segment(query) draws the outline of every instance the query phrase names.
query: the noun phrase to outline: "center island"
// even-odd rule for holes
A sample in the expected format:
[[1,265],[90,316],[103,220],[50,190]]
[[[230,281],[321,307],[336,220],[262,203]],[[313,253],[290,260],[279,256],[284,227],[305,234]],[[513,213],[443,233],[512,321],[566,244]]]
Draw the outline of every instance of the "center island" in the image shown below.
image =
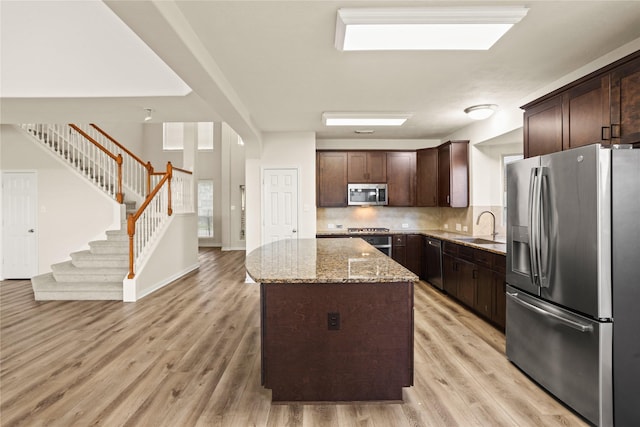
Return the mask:
[[282,240],[261,246],[246,256],[247,274],[261,286],[261,314],[262,386],[272,390],[272,401],[402,401],[402,388],[413,385],[413,286],[418,280],[417,276],[358,237]]

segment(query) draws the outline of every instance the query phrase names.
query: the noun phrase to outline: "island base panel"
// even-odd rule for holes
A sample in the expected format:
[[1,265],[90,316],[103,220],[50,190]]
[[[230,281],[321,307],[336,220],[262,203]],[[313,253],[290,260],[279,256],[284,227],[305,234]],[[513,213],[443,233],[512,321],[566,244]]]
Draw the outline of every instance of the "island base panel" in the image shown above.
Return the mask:
[[[350,283],[344,284],[261,284],[262,370],[263,386],[272,389],[272,401],[349,401],[402,400],[402,388],[413,384],[413,283]],[[335,321],[335,313],[339,314],[338,330]]]

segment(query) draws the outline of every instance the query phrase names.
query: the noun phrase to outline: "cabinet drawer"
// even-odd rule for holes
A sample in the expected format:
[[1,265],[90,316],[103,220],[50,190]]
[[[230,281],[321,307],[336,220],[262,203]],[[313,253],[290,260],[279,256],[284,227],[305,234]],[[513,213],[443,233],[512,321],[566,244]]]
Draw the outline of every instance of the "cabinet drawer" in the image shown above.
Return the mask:
[[475,250],[473,248],[466,246],[458,245],[458,257],[465,260],[472,261],[474,260],[474,254]]
[[447,241],[443,241],[443,249],[444,253],[446,253],[457,256],[458,252],[459,245]]
[[506,273],[506,257],[505,255],[493,254],[493,263],[492,268],[496,271],[501,273],[504,274]]
[[406,235],[402,235],[404,234],[400,235],[394,235],[393,238],[393,245],[396,246],[405,246],[406,244]]
[[493,254],[487,251],[480,249],[474,249],[473,258],[476,264],[489,268],[491,268],[493,261]]

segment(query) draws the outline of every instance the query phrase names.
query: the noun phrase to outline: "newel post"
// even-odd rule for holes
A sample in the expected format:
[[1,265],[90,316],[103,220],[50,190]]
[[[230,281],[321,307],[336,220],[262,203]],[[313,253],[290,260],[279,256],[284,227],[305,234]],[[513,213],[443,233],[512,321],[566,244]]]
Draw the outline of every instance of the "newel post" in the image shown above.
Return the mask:
[[146,170],[147,168],[146,185],[146,196],[150,195],[151,189],[151,177],[154,171],[154,169],[150,161],[149,160],[145,166]]
[[121,154],[118,154],[117,159],[116,157],[116,162],[118,166],[118,191],[116,194],[116,199],[119,204],[122,204],[124,198],[122,184],[122,178],[123,170],[122,172],[123,166],[123,158]]
[[133,279],[135,274],[134,273],[134,246],[135,224],[135,219],[133,214],[129,214],[127,221],[127,230],[129,238],[129,270],[128,279]]
[[171,162],[167,163],[168,185],[168,215],[171,216],[172,214],[172,192],[171,188],[173,169]]

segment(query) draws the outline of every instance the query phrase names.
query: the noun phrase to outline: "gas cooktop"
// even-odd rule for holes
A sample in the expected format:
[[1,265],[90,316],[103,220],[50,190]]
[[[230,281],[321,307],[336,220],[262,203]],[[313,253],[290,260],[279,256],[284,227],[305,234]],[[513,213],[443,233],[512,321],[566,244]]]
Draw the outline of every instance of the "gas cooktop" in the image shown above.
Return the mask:
[[390,228],[370,227],[359,227],[357,228],[348,228],[348,232],[351,233],[359,233],[378,232],[388,232]]

